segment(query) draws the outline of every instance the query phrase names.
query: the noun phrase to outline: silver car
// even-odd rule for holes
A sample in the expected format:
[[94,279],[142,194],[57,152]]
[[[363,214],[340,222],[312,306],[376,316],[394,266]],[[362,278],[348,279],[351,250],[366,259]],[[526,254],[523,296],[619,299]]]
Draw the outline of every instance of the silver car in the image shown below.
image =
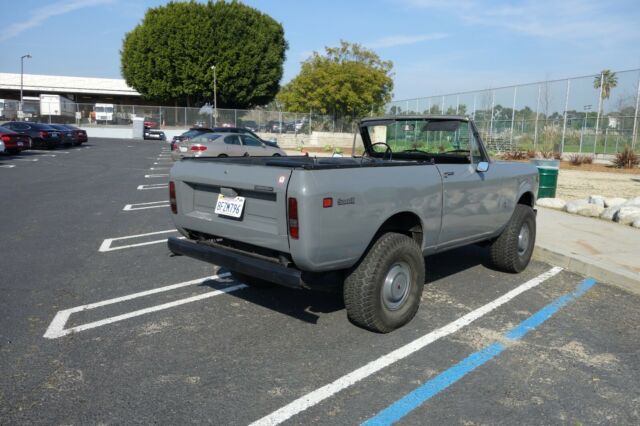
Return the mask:
[[250,135],[234,133],[207,133],[183,142],[176,143],[176,149],[172,151],[172,158],[175,160],[185,157],[220,157],[243,156],[286,156],[286,154],[281,148],[270,146]]

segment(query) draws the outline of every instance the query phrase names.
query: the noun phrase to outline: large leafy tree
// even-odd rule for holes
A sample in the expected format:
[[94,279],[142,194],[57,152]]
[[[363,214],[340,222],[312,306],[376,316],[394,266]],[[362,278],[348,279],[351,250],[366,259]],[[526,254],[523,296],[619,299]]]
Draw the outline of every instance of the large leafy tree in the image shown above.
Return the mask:
[[602,83],[602,88],[601,92],[602,96],[602,99],[609,99],[611,92],[611,90],[617,86],[618,81],[616,73],[608,69],[604,69],[600,74],[595,76],[593,84],[594,88],[600,89]]
[[277,97],[287,111],[302,112],[312,111],[337,116],[354,116],[358,117],[368,115],[371,111],[378,112],[391,98],[393,83],[391,76],[392,62],[383,60],[375,53],[358,44],[341,41],[341,46],[325,48],[325,54],[314,53],[310,58],[303,62],[300,73],[280,91]]
[[173,3],[150,9],[146,12],[143,22],[125,35],[121,52],[121,70],[126,82],[146,98],[190,104],[196,104],[213,99],[214,79],[212,65],[216,67],[218,107],[246,108],[269,103],[278,92],[287,46],[282,25],[259,11],[236,1],[228,2],[223,1],[203,3],[192,2]]

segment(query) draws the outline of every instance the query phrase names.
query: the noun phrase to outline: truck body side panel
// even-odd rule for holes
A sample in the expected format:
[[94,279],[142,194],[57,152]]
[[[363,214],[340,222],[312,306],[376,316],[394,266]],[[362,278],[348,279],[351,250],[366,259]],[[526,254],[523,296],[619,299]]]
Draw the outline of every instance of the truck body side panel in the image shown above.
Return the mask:
[[[297,267],[309,271],[327,271],[351,267],[359,260],[383,223],[395,214],[409,212],[419,217],[423,228],[422,249],[436,245],[441,226],[442,184],[438,170],[434,165],[424,164],[402,167],[380,167],[321,170],[293,170],[287,197],[296,197],[298,204],[300,239],[290,239],[291,254]],[[323,198],[332,198],[333,206],[328,208],[323,207]]]

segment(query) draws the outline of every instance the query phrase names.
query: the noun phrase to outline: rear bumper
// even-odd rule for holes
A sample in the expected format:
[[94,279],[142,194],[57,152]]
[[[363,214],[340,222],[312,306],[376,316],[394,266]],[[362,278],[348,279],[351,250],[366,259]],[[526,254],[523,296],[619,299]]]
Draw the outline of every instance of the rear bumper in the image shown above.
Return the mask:
[[252,256],[227,249],[216,247],[206,245],[187,240],[182,240],[171,236],[168,240],[168,248],[173,253],[187,256],[223,267],[232,271],[268,281],[291,288],[305,288],[308,286],[303,283],[301,271],[293,268],[288,268],[282,265]]

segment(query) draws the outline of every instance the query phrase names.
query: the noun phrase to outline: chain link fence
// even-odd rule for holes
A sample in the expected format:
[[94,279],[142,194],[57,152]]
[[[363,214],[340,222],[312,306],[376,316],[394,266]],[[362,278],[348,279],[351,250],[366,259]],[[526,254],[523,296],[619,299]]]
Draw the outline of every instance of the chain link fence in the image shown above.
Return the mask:
[[194,126],[223,127],[245,127],[257,132],[276,133],[310,134],[314,131],[338,133],[352,133],[356,130],[357,122],[355,117],[336,118],[331,116],[314,113],[297,113],[259,109],[246,110],[228,109],[217,109],[217,115],[213,108],[208,106],[199,108],[108,104],[104,103],[76,103],[62,97],[43,95],[47,97],[39,100],[28,99],[23,102],[22,117],[20,117],[18,100],[0,99],[0,120],[6,121],[20,119],[46,123],[74,124],[82,127],[101,126],[130,126],[134,117],[143,118],[155,127],[162,129],[186,129]]
[[611,154],[621,151],[626,145],[640,151],[638,140],[640,89],[640,69],[609,74],[601,74],[492,89],[405,100],[394,101],[386,106],[386,113],[394,115],[426,114],[467,115],[474,119],[488,148],[498,152],[506,151],[525,150]]

